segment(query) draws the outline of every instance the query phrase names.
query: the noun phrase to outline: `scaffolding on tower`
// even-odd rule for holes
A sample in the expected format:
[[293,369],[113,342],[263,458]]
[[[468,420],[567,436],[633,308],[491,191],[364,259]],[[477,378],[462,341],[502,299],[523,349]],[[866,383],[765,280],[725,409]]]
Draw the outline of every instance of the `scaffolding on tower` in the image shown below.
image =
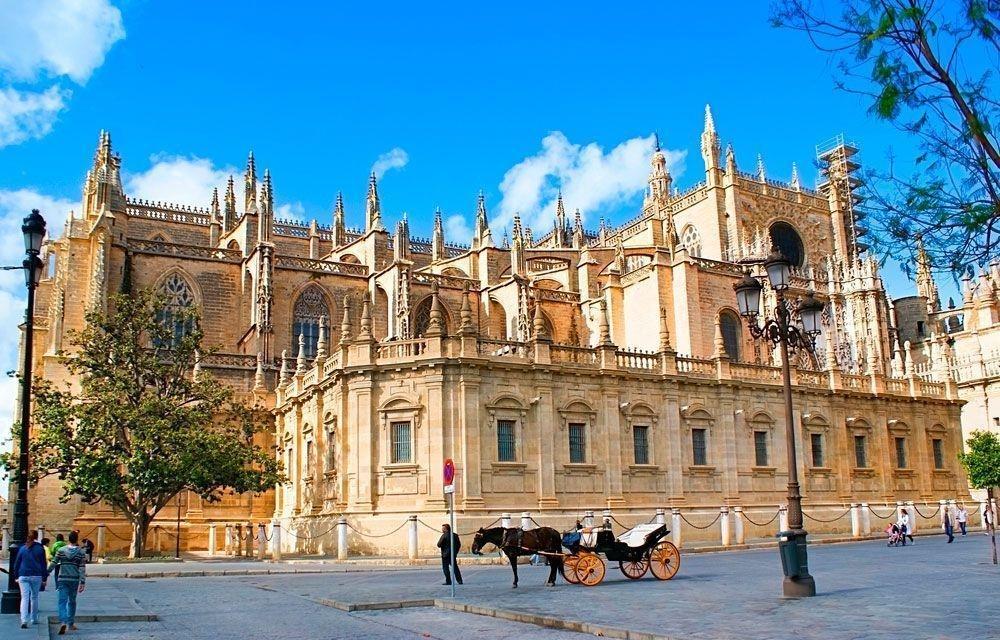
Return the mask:
[[843,224],[846,235],[846,244],[851,258],[857,260],[870,247],[862,241],[868,230],[860,224],[864,217],[864,212],[858,207],[864,200],[857,190],[863,183],[858,174],[860,166],[855,157],[860,151],[855,143],[845,140],[842,133],[833,138],[816,146],[816,155],[821,170],[816,190],[829,197],[832,191],[835,195],[844,218]]

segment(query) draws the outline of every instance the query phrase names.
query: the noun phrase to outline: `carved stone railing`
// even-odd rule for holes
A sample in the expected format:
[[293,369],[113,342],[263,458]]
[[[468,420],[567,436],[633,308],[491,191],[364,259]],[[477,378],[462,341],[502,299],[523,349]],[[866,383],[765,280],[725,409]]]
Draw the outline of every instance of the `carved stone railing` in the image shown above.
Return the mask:
[[782,380],[782,371],[781,367],[734,362],[730,364],[730,371],[733,378],[741,380],[752,381],[757,381],[771,383],[780,383]]
[[417,283],[432,284],[436,282],[440,287],[462,290],[467,282],[471,288],[477,288],[478,282],[474,280],[457,276],[439,274],[423,271],[417,271],[412,274],[412,281]]
[[648,263],[633,270],[621,277],[621,284],[627,286],[645,278],[654,271],[654,266],[652,263]]
[[415,339],[388,341],[379,343],[376,349],[376,358],[397,360],[402,359],[412,359],[423,355],[427,350],[428,338],[417,338]]
[[659,357],[653,352],[648,352],[637,350],[619,350],[616,354],[616,361],[619,368],[638,371],[654,371],[658,369],[660,365]]
[[826,372],[810,370],[798,369],[796,375],[798,384],[802,386],[813,388],[829,388],[829,377]]
[[744,266],[734,263],[721,261],[698,257],[692,257],[691,260],[700,267],[729,274],[742,276],[745,270]]
[[938,398],[945,397],[946,393],[945,383],[925,381],[921,380],[918,389],[920,394],[918,395]]
[[477,350],[480,356],[500,357],[525,358],[528,356],[528,348],[527,344],[523,342],[494,339],[485,339],[481,338],[478,342]]
[[886,391],[891,394],[898,395],[910,395],[910,389],[909,380],[905,379],[891,378],[886,378],[885,382],[886,386]]
[[316,368],[312,367],[307,370],[303,375],[302,380],[302,387],[304,388],[313,385],[317,383],[319,379]]
[[217,352],[203,355],[201,359],[201,365],[206,368],[239,369],[255,369],[257,361],[256,355],[220,353]]
[[327,356],[327,359],[324,364],[323,370],[324,376],[329,376],[335,371],[341,368],[341,356],[339,351],[335,351]]
[[177,244],[153,240],[129,239],[128,244],[129,249],[137,253],[176,256],[180,257],[236,263],[242,262],[243,257],[242,252],[237,249],[228,249],[196,246],[183,244]]
[[539,299],[558,302],[567,302],[576,303],[580,301],[580,296],[578,292],[537,288],[532,288],[533,295]]
[[144,218],[184,224],[191,224],[201,226],[208,226],[210,222],[210,217],[207,209],[170,203],[156,202],[146,200],[126,198],[126,215],[133,217],[140,217]]
[[367,276],[368,268],[361,264],[312,259],[278,254],[275,258],[275,266],[279,268],[294,269],[342,275],[361,276]]
[[549,349],[550,357],[551,362],[560,364],[590,366],[595,366],[598,362],[597,353],[593,348],[573,345],[552,344]]
[[688,356],[676,355],[676,367],[679,375],[685,375],[693,377],[715,377],[716,373],[715,362],[710,359],[697,358]]
[[707,198],[708,194],[708,190],[704,182],[699,182],[687,190],[671,198],[670,203],[673,211],[676,212],[691,206]]
[[868,376],[844,373],[846,374],[842,374],[842,380],[844,388],[846,389],[858,391],[867,391],[870,387],[870,379]]

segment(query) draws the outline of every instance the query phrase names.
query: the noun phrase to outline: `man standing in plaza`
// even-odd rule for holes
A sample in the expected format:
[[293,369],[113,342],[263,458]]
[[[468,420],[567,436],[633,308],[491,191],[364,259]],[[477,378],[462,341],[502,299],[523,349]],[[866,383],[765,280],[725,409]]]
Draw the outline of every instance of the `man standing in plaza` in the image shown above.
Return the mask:
[[955,519],[961,531],[962,536],[967,536],[967,530],[968,512],[964,504],[960,504],[956,512]]
[[75,619],[77,594],[84,592],[86,576],[86,551],[77,545],[78,541],[78,534],[75,530],[68,535],[68,544],[60,549],[54,556],[50,568],[57,569],[58,612],[60,623],[59,635],[64,635],[68,628],[76,631]]
[[[460,585],[464,583],[457,563],[457,555],[461,545],[459,536],[451,531],[450,525],[444,524],[442,527],[442,535],[439,539],[437,545],[441,551],[442,564],[445,580],[444,585],[450,585],[452,580],[451,572],[453,569],[456,582]],[[452,545],[454,549],[455,557],[452,556]]]

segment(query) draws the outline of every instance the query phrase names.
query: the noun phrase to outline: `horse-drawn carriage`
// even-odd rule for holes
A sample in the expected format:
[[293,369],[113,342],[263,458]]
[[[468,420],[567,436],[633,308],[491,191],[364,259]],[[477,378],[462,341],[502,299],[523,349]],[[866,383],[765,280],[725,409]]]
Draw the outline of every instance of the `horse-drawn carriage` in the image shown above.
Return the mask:
[[[569,583],[591,586],[599,584],[606,576],[606,564],[599,554],[604,554],[609,561],[617,561],[623,574],[630,579],[640,579],[650,570],[657,579],[670,580],[677,572],[680,565],[680,554],[675,545],[663,537],[669,533],[664,524],[641,524],[616,537],[610,529],[602,528],[583,530],[580,534],[579,542],[571,542],[567,547],[571,553],[563,558],[562,574]],[[563,541],[573,540],[573,534],[564,534]]]

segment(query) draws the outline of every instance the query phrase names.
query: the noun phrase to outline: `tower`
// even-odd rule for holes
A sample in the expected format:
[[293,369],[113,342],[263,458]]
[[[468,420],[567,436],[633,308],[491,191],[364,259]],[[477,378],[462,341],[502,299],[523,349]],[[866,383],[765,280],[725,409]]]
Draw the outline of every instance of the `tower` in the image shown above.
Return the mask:
[[112,148],[110,133],[102,130],[99,135],[99,142],[95,155],[92,167],[88,172],[84,189],[84,212],[88,218],[97,216],[103,210],[124,210],[125,200],[120,177],[120,170],[121,158],[113,153]]
[[346,235],[345,216],[344,206],[342,193],[338,190],[334,212],[333,239],[333,243],[335,247],[343,246],[347,241]]
[[440,208],[435,211],[433,228],[431,254],[432,252],[432,261],[436,262],[445,258],[445,242],[443,226],[442,215]]
[[480,190],[477,200],[477,209],[475,225],[472,241],[472,248],[481,248],[493,246],[492,238],[487,216],[484,192]]
[[916,263],[917,268],[916,275],[917,294],[925,299],[928,313],[933,313],[940,310],[940,302],[939,293],[932,274],[932,265],[929,257],[924,247],[922,240],[918,238],[917,242]]
[[672,178],[666,165],[666,159],[661,150],[658,135],[654,133],[654,152],[651,159],[651,169],[648,179],[648,187],[643,207],[644,210],[656,204],[664,206],[669,198]]
[[373,171],[370,176],[368,193],[366,200],[366,206],[365,231],[369,232],[383,229],[381,218],[381,214],[380,203],[377,188],[377,180],[376,175]]

